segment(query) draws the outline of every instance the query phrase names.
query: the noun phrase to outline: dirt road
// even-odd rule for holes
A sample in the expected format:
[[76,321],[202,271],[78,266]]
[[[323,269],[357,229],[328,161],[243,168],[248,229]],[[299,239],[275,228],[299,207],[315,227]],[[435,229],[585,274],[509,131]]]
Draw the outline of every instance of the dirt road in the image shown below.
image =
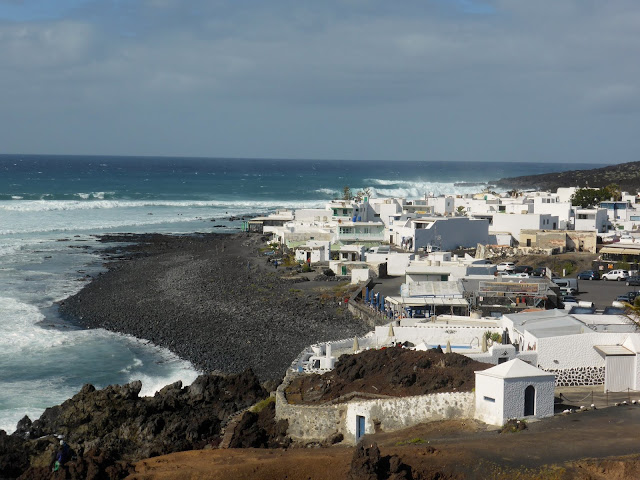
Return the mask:
[[[536,478],[579,479],[640,479],[640,462],[637,456],[625,457],[623,461],[613,460],[597,461],[584,459],[636,455],[640,453],[637,428],[640,423],[640,406],[633,405],[557,416],[546,420],[531,423],[523,432],[502,434],[474,421],[451,421],[426,424],[398,432],[377,434],[364,437],[363,442],[379,444],[382,456],[398,455],[404,463],[411,466],[412,479],[444,478],[455,479],[532,479]],[[253,450],[214,450],[187,452],[145,460],[137,464],[136,472],[128,480],[175,479],[284,479],[340,480],[349,478],[349,470],[354,448],[339,446],[325,449]]]

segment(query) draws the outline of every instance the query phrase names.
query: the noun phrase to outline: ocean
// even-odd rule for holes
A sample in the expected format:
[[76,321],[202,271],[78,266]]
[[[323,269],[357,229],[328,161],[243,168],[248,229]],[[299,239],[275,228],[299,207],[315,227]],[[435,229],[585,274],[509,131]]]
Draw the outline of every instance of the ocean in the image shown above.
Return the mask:
[[603,165],[501,163],[409,162],[178,158],[18,155],[0,155],[0,428],[11,433],[24,414],[35,420],[47,407],[59,404],[79,391],[86,382],[99,388],[140,379],[143,383],[142,395],[150,395],[167,384],[181,379],[186,386],[200,373],[188,362],[149,342],[101,330],[83,330],[67,323],[57,313],[56,303],[80,290],[89,277],[105,270],[96,236],[105,233],[145,233],[236,232],[242,221],[229,218],[264,214],[280,208],[316,207],[341,196],[345,185],[354,191],[369,187],[373,197],[423,198],[425,194],[470,193],[483,189],[476,185],[455,186],[460,183],[481,183],[505,177],[596,167]]

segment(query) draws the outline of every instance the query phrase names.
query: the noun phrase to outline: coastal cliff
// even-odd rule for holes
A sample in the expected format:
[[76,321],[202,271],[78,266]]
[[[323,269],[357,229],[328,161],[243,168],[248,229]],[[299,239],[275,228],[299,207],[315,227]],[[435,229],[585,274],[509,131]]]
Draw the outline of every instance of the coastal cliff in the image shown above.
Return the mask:
[[635,192],[640,190],[640,162],[629,162],[595,169],[577,170],[508,178],[504,178],[490,183],[500,189],[507,189],[512,188],[524,190],[539,189],[554,191],[561,187],[590,187],[601,188],[611,184],[616,184],[624,191]]

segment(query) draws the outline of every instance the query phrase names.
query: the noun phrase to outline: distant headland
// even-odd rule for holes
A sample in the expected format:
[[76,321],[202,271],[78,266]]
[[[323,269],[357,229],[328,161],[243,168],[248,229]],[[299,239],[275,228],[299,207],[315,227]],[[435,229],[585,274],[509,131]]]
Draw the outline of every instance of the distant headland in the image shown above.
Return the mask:
[[592,187],[601,188],[611,184],[616,184],[624,191],[640,191],[640,162],[629,162],[593,169],[568,171],[508,178],[504,178],[490,183],[497,188],[534,189],[541,189],[553,191],[560,187]]

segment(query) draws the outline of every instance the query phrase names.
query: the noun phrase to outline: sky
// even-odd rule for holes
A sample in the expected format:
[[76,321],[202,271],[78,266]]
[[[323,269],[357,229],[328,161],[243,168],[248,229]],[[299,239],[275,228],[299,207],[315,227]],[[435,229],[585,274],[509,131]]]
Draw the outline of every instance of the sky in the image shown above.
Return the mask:
[[614,163],[640,160],[640,1],[631,0],[253,0],[0,0],[0,153],[126,155],[325,159]]

